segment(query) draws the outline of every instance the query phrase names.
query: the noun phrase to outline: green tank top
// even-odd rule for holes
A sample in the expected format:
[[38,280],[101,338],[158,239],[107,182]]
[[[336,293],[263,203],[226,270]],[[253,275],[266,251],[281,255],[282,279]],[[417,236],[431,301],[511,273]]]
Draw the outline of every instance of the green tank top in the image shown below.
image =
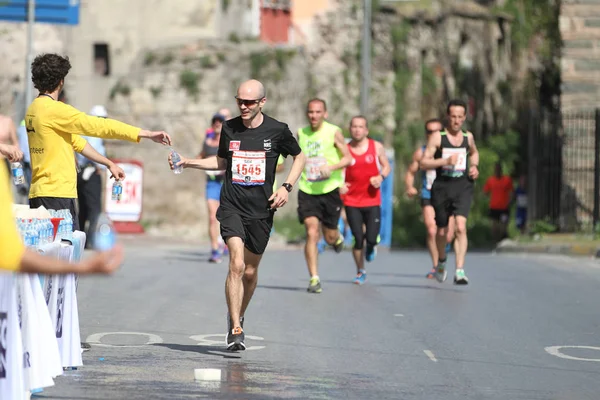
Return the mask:
[[305,193],[313,195],[325,194],[339,188],[343,183],[343,177],[341,168],[332,172],[330,177],[326,179],[320,178],[320,166],[337,164],[341,159],[341,154],[335,146],[335,134],[340,128],[325,121],[317,132],[313,132],[310,126],[303,128],[298,131],[298,142],[300,147],[307,157],[305,168],[300,178],[299,189]]

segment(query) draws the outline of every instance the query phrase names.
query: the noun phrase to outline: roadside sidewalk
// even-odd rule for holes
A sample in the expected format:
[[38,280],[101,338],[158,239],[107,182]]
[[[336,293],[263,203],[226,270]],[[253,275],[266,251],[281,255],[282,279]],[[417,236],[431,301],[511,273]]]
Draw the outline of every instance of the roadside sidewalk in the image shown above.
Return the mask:
[[595,240],[590,237],[580,235],[568,234],[554,234],[541,237],[537,240],[528,238],[514,240],[510,239],[506,239],[498,244],[495,251],[498,253],[532,253],[555,254],[574,256],[582,256],[600,258],[600,240]]

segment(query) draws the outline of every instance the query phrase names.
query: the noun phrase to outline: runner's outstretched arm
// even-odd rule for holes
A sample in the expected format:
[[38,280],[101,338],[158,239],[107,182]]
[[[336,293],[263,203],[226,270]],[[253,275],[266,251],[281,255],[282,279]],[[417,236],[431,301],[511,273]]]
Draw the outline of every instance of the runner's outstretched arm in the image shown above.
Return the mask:
[[[222,158],[218,156],[213,156],[202,159],[190,159],[182,157],[180,162],[178,162],[176,166],[183,166],[183,168],[190,168],[204,170],[222,170],[226,169],[227,165],[227,160]],[[175,167],[172,162],[171,155],[168,156],[169,164],[172,170]]]

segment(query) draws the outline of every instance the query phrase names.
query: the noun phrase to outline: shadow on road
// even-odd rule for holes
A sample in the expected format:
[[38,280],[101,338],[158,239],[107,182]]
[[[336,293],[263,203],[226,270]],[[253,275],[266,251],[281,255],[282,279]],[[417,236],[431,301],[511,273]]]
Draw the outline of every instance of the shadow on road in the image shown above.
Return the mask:
[[275,290],[296,291],[305,292],[307,288],[303,287],[282,286],[266,285],[257,285],[257,288],[271,289]]
[[187,345],[167,343],[157,343],[152,346],[163,347],[173,350],[203,354],[211,356],[215,356],[220,357],[227,359],[239,359],[242,357],[235,354],[238,354],[234,352],[229,352],[222,346],[209,346],[191,345]]
[[[439,286],[435,285],[417,284],[404,284],[382,283],[372,283],[367,281],[367,283],[362,286],[371,287],[392,287],[396,288],[419,289],[423,289],[441,291],[461,293],[465,291],[452,287],[453,288]],[[322,282],[325,284],[329,283],[338,284],[342,284],[349,285],[358,286],[351,281],[331,280],[323,280]]]

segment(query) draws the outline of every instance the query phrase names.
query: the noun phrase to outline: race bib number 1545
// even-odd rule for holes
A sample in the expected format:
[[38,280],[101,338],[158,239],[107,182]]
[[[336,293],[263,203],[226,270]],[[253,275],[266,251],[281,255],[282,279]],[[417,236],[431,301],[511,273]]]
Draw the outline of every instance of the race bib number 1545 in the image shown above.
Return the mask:
[[232,157],[232,183],[235,184],[249,186],[260,185],[264,185],[265,180],[266,162],[265,151],[234,151]]

